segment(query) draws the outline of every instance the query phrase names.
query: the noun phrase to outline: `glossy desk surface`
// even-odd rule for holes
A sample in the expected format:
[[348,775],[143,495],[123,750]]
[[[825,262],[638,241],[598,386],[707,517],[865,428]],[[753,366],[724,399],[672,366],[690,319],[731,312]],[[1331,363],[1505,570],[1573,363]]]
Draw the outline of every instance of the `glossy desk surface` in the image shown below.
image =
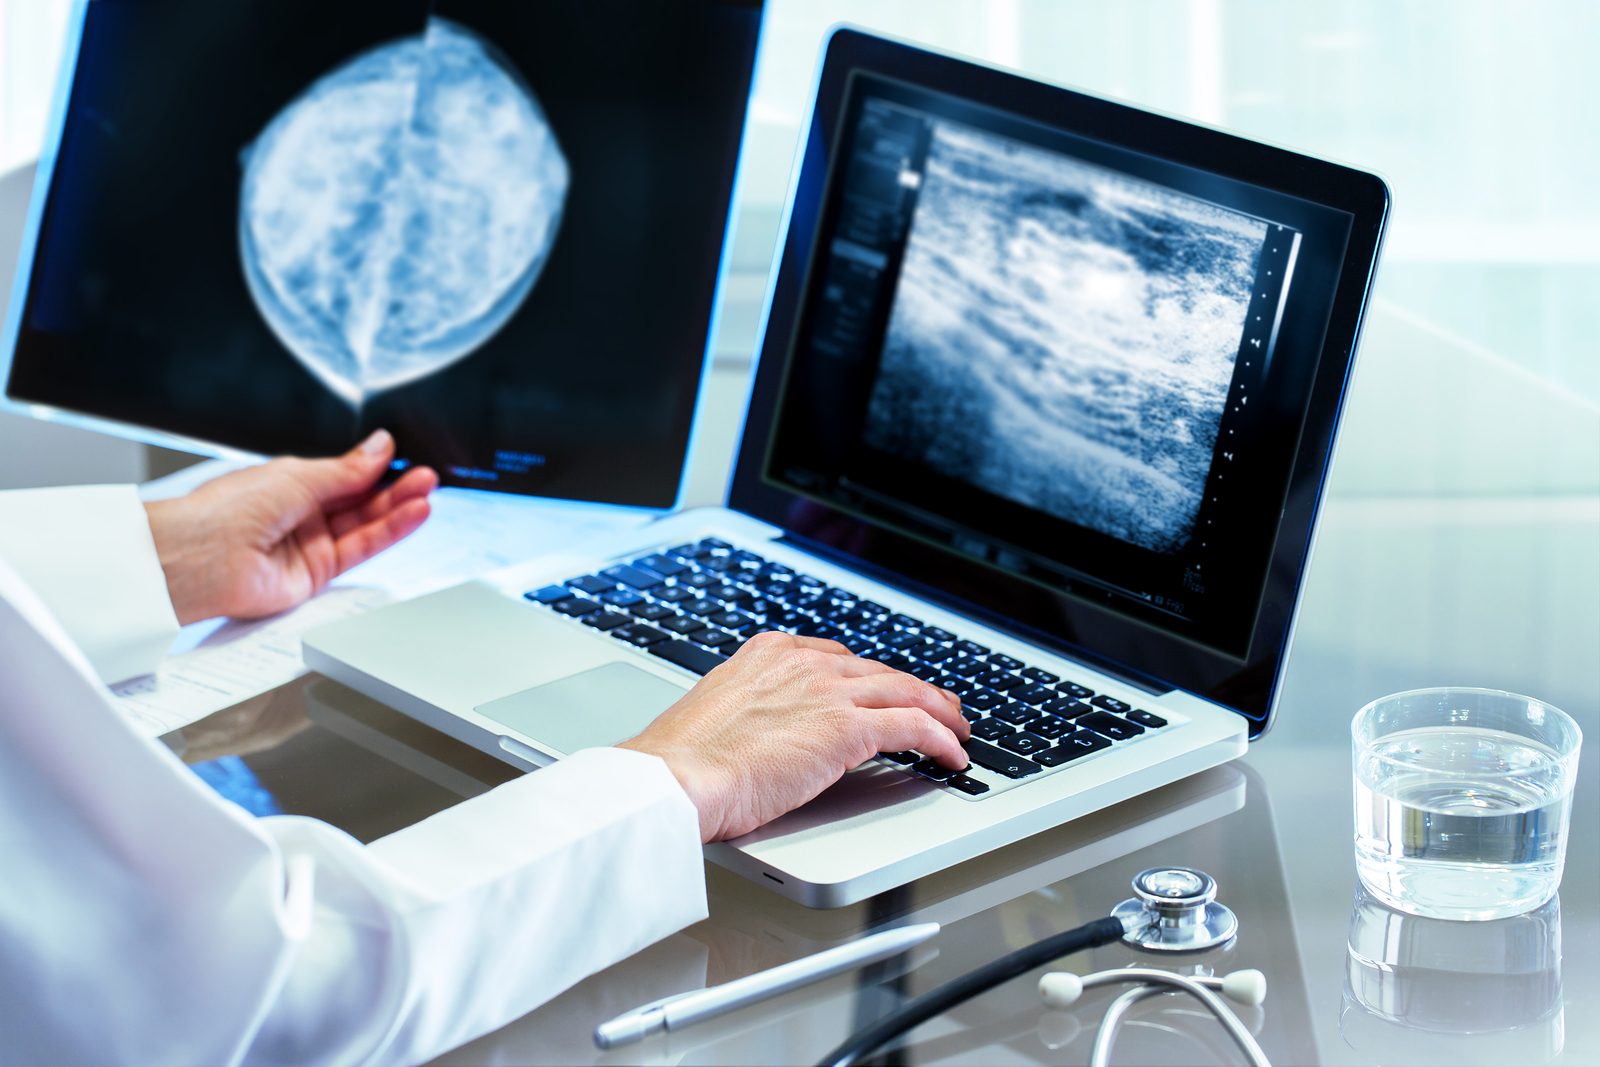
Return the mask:
[[[1278,725],[1240,760],[852,907],[813,912],[708,864],[710,918],[585,981],[529,1015],[442,1058],[443,1063],[814,1063],[852,1030],[911,997],[1022,945],[1102,915],[1129,894],[1129,878],[1147,866],[1183,864],[1211,872],[1242,925],[1235,944],[1199,957],[1158,962],[1181,968],[1261,968],[1270,982],[1264,1006],[1240,1011],[1274,1064],[1600,1063],[1600,791],[1597,787],[1595,626],[1593,517],[1585,509],[1461,515],[1459,507],[1386,513],[1369,502],[1331,503]],[[1400,916],[1360,897],[1352,860],[1349,717],[1362,703],[1386,692],[1437,684],[1489,685],[1531,692],[1574,713],[1586,732],[1563,888],[1557,900],[1533,915],[1491,924],[1453,924]],[[516,776],[511,768],[315,674],[186,728],[187,761],[239,753],[286,811],[318,816],[368,841]],[[602,1054],[590,1042],[595,1024],[649,1000],[732,979],[857,937],[882,924],[928,920],[945,924],[939,936],[909,954],[677,1033]],[[1091,990],[1072,1013],[1044,1011],[1030,977],[1007,984],[918,1029],[889,1059],[917,1063],[1086,1063],[1100,1015],[1117,989]],[[1160,997],[1135,1007],[1112,1062],[1193,1064],[1243,1062],[1220,1028],[1184,998]],[[1081,973],[1135,962],[1136,951],[1115,945],[1064,961]],[[1496,578],[1510,559],[1524,561],[1519,581]]]

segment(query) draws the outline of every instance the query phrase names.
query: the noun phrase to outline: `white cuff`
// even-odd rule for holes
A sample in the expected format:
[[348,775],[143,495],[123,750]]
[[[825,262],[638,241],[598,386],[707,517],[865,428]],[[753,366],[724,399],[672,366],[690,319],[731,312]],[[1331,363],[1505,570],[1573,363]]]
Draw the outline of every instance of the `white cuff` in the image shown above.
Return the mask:
[[155,670],[179,630],[146,515],[133,485],[48,488],[0,491],[0,552],[46,605],[108,684]]

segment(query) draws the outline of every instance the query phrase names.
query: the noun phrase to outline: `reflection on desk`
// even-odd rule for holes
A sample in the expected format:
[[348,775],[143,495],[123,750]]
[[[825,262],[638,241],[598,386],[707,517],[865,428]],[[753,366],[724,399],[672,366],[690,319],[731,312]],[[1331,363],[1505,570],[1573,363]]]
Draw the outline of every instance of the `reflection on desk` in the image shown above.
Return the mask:
[[1564,1036],[1561,972],[1561,920],[1559,896],[1527,914],[1489,922],[1452,922],[1398,913],[1359,889],[1351,920],[1341,1032],[1352,1048],[1376,1062],[1401,1067],[1446,1062],[1463,1066],[1547,1061],[1562,1051]]

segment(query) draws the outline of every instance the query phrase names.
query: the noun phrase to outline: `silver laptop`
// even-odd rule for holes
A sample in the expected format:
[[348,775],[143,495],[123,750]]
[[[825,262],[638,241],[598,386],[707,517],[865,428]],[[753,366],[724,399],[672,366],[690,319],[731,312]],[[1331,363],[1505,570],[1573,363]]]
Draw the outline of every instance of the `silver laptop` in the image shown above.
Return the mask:
[[1371,174],[845,28],[830,36],[766,300],[764,336],[727,506],[671,515],[614,544],[543,560],[317,630],[304,639],[308,666],[507,761],[528,768],[634,735],[754,633],[771,628],[825,637],[958,694],[973,729],[968,770],[955,775],[912,752],[883,753],[809,804],[740,839],[707,847],[707,858],[812,908],[846,905],[1233,759],[1269,726],[1277,707],[1316,516],[1389,202],[1385,183]]

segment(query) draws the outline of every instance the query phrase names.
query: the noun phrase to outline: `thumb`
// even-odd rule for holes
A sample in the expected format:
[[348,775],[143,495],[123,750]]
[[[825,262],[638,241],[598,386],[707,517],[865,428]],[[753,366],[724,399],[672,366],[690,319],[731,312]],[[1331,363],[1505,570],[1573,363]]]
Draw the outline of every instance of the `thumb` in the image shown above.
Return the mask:
[[300,476],[324,508],[335,507],[342,501],[365,493],[372,488],[389,464],[394,452],[394,441],[388,430],[378,429],[362,442],[340,457],[304,461]]

